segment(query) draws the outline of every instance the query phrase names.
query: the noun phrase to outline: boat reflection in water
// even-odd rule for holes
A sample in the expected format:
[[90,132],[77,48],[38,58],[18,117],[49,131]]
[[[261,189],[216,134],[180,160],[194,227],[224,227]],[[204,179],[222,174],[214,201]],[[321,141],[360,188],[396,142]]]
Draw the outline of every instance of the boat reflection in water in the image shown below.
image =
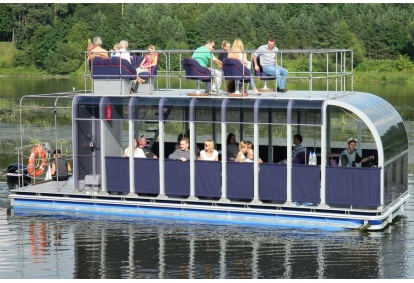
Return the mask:
[[[269,88],[260,95],[221,92],[217,95],[202,92],[188,89],[170,89],[168,81],[172,77],[181,80],[196,78],[205,81],[193,59],[186,58],[179,62],[174,61],[191,52],[163,51],[160,61],[166,71],[146,75],[146,82],[131,89],[130,81],[136,78],[135,70],[127,60],[113,57],[109,59],[95,58],[90,66],[93,90],[57,94],[31,95],[23,97],[20,102],[22,143],[17,154],[18,163],[11,167],[10,177],[19,178],[18,186],[11,185],[11,204],[15,210],[34,209],[49,210],[51,214],[64,212],[69,215],[75,211],[106,214],[206,221],[219,224],[244,224],[296,228],[382,230],[401,212],[409,196],[407,181],[408,139],[404,122],[394,107],[377,95],[347,89],[347,78],[352,77],[352,52],[348,50],[287,50],[277,55],[286,60],[291,56],[305,56],[309,61],[309,72],[289,72],[290,76],[309,81],[309,90],[291,90],[281,93]],[[66,121],[63,112],[71,110],[72,136],[64,140],[43,140],[42,145],[26,146],[27,141],[39,136],[30,133],[36,112],[44,120],[55,121],[54,130],[58,133]],[[64,181],[46,181],[41,177],[51,148],[64,148],[63,153],[73,164],[73,176]],[[252,141],[255,146],[254,163],[241,163],[227,160],[227,135],[237,132],[238,140]],[[350,167],[337,167],[338,159],[349,137],[357,137],[360,157],[375,156],[376,166]],[[148,138],[148,143],[159,158],[122,158],[125,146],[133,153],[133,139],[143,135]],[[175,149],[177,134],[189,134],[190,158],[186,161],[167,159]],[[205,140],[212,140],[221,152],[220,161],[196,160],[196,148],[202,146]],[[225,59],[223,70],[225,80],[244,80],[251,72],[229,64],[235,59]],[[293,137],[297,132],[303,136],[305,150],[300,159],[292,158]],[[326,72],[311,71],[315,59],[326,60]],[[312,82],[317,79],[326,82],[326,90],[314,90]],[[159,77],[164,77],[165,89],[158,86]],[[23,182],[28,173],[33,177],[28,185]],[[33,155],[40,150],[38,161]],[[308,156],[317,158],[309,163]],[[259,156],[264,162],[259,164]]]
[[[67,278],[221,278],[391,278],[402,278],[406,276],[405,255],[405,241],[399,236],[409,234],[402,224],[394,231],[392,225],[385,233],[371,232],[367,235],[347,231],[325,232],[317,230],[289,229],[275,229],[258,226],[211,225],[192,222],[152,219],[117,218],[106,215],[95,215],[75,213],[71,218],[54,217],[42,216],[42,212],[22,211],[10,218],[11,233],[16,233],[21,245],[18,253],[5,253],[2,260],[0,274],[4,278],[38,278],[42,277]],[[33,240],[39,244],[42,250],[33,257],[31,244]],[[15,270],[15,266],[21,266],[21,273],[8,276],[7,271]],[[32,234],[30,227],[45,228],[44,232]],[[396,236],[399,240],[393,241]]]

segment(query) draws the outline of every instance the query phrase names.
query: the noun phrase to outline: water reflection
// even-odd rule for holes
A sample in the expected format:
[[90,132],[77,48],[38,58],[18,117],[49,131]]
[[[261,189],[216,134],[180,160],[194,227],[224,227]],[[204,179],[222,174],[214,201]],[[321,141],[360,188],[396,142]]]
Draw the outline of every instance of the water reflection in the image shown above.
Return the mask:
[[[37,214],[9,216],[6,221],[3,212],[0,227],[7,229],[1,232],[7,243],[0,241],[0,249],[18,251],[2,253],[0,261],[0,278],[77,278],[81,279],[98,278],[303,278],[399,278],[404,277],[404,252],[406,243],[403,238],[406,233],[403,219],[399,219],[397,224],[382,232],[363,234],[353,231],[326,232],[317,230],[296,230],[234,226],[222,226],[165,220],[145,219],[110,219],[106,216],[89,216],[78,214],[75,218],[53,217]],[[400,241],[395,241],[394,236],[400,237]],[[20,272],[15,271],[18,265]]]

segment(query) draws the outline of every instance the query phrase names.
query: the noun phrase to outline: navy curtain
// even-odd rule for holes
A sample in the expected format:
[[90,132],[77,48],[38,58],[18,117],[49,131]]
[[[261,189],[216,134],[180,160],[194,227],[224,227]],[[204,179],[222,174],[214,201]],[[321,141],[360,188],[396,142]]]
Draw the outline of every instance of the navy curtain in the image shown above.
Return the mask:
[[352,205],[374,207],[381,205],[380,200],[381,193],[380,190],[380,176],[381,168],[365,168],[343,167],[326,167],[326,203],[330,205],[345,205],[349,206]]
[[199,197],[221,197],[221,162],[215,161],[203,161],[195,161],[195,195]]
[[122,192],[129,193],[129,159],[124,157],[105,157],[106,167],[106,174],[107,192]]
[[175,160],[165,159],[165,193],[168,195],[173,195],[183,197],[190,196],[190,161],[183,162],[179,160]]
[[320,166],[314,165],[292,165],[292,201],[303,202],[311,202],[320,203]]
[[135,182],[135,191],[137,194],[144,193],[150,194],[154,194],[158,195],[160,190],[159,173],[159,160],[152,158],[134,158]]
[[261,200],[282,201],[286,201],[287,196],[286,189],[287,181],[286,174],[286,164],[280,164],[264,163],[260,165],[259,180],[259,197]]
[[252,163],[227,162],[227,198],[244,199],[253,199],[254,194],[253,185],[253,163]]

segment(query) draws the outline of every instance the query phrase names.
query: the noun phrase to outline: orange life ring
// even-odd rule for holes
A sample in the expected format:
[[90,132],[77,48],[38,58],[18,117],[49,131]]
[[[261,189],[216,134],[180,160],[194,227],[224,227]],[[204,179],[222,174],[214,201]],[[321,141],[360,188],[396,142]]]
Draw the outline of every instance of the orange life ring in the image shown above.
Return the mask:
[[[43,147],[39,145],[36,145],[32,148],[27,167],[28,171],[29,174],[36,177],[40,176],[46,167],[47,163],[46,152],[43,148]],[[36,155],[41,162],[39,166],[35,166],[36,160]],[[37,169],[34,168],[38,167],[37,168]]]

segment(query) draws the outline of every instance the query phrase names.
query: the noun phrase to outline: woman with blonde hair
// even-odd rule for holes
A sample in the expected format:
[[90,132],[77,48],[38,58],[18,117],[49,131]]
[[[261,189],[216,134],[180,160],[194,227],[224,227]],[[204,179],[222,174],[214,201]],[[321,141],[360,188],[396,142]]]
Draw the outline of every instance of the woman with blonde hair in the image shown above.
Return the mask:
[[[140,65],[138,69],[137,67],[137,75],[139,75],[139,73],[146,72],[152,73],[151,72],[151,68],[157,65],[158,63],[158,54],[159,53],[155,52],[155,46],[153,45],[149,45],[147,48],[149,54],[145,55],[143,60]],[[140,85],[141,84],[146,81],[145,80],[141,78],[137,77],[137,81]]]
[[237,155],[235,160],[236,162],[240,162],[242,163],[246,161],[246,154],[248,149],[247,147],[247,143],[245,141],[241,141],[239,144],[239,151]]
[[[243,65],[244,67],[248,67],[247,53],[244,50],[242,39],[236,38],[233,43],[232,47],[228,55],[228,58],[231,58],[239,60]],[[261,95],[261,94],[258,90],[255,85],[254,78],[250,76],[250,86],[251,84],[253,90],[256,95]]]
[[206,140],[204,143],[204,150],[200,151],[200,155],[199,160],[205,160],[214,161],[218,161],[218,151],[214,149],[214,141],[212,140]]

